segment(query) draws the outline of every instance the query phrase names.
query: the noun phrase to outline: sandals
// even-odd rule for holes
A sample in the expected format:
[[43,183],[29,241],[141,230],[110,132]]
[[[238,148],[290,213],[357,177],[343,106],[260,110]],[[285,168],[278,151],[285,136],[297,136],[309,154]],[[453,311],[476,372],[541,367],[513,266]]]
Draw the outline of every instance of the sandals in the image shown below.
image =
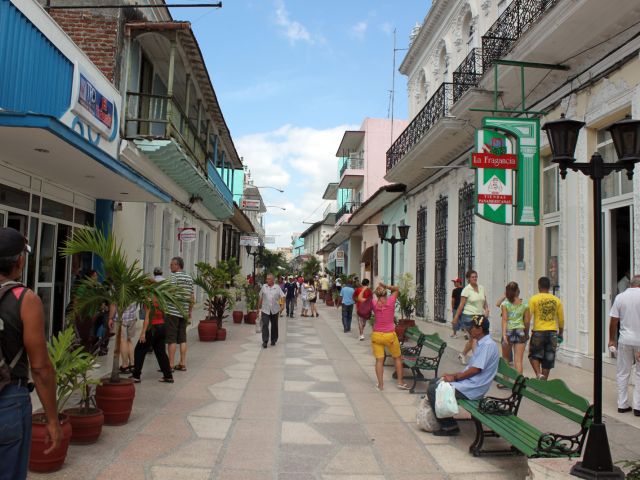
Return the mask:
[[164,377],[158,380],[161,383],[174,383],[174,379],[172,378],[168,378]]
[[404,383],[402,384],[397,384],[397,388],[401,390],[410,390],[410,388],[408,384]]
[[130,365],[125,367],[121,366],[119,368],[120,373],[131,373],[134,367]]
[[174,368],[175,371],[187,371],[187,370],[186,366],[182,365],[178,364],[180,365],[176,365]]

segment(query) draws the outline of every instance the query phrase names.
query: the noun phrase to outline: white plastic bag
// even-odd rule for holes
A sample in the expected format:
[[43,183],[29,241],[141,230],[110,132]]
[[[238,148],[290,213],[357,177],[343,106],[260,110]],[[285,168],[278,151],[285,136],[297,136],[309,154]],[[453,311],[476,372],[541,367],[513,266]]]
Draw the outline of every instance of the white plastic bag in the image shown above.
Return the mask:
[[426,394],[419,403],[416,416],[416,422],[419,428],[423,430],[428,432],[432,432],[440,429],[439,423],[432,409]]
[[444,381],[440,381],[436,389],[435,415],[439,418],[448,418],[458,414],[459,410],[455,395],[455,388],[449,383]]

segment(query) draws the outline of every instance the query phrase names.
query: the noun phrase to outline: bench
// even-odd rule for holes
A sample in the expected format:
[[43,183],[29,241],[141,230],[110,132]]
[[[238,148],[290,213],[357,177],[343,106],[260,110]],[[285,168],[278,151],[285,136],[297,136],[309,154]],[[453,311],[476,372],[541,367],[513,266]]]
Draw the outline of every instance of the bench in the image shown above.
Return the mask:
[[[405,329],[404,337],[400,344],[402,356],[408,355],[419,356],[423,345],[420,338],[424,335],[416,325]],[[391,357],[390,356],[385,348],[384,361],[386,365],[386,359]],[[394,373],[394,378],[396,378]]]
[[[561,379],[546,381],[525,378],[518,374],[501,359],[495,381],[512,389],[511,395],[507,398],[485,397],[479,400],[469,400],[461,399],[457,402],[472,416],[476,430],[476,436],[468,450],[475,456],[498,454],[523,454],[530,458],[549,457],[579,457],[593,417],[593,408],[586,399],[572,392]],[[523,398],[540,406],[547,410],[579,425],[579,432],[568,435],[541,431],[517,415]],[[508,449],[486,450],[482,448],[486,437],[499,437],[512,446]]]
[[[434,378],[437,378],[439,365],[447,345],[440,337],[438,333],[428,334],[422,334],[415,346],[419,346],[419,351],[415,354],[411,351],[403,352],[402,358],[404,366],[411,370],[413,378],[413,384],[410,388],[410,393],[415,393],[416,386],[419,381],[424,382],[428,381],[421,372],[424,371],[434,371]],[[435,353],[431,356],[427,356],[422,354],[425,347]]]

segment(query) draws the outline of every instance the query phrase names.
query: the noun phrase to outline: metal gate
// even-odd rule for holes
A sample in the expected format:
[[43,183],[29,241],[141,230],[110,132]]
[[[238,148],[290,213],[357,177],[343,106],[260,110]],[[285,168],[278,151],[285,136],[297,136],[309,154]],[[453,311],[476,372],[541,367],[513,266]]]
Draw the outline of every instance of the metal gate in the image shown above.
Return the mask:
[[426,231],[427,211],[425,207],[421,207],[417,213],[417,221],[416,264],[416,315],[420,317],[425,317],[425,281],[426,259]]
[[474,218],[474,212],[475,202],[474,204],[475,189],[474,184],[465,183],[459,190],[458,240],[458,277],[465,278],[466,272],[473,268],[474,261],[473,248]]
[[447,231],[448,209],[448,198],[441,195],[436,203],[435,245],[435,267],[434,296],[434,320],[445,323],[446,288],[447,284],[446,279],[447,255]]

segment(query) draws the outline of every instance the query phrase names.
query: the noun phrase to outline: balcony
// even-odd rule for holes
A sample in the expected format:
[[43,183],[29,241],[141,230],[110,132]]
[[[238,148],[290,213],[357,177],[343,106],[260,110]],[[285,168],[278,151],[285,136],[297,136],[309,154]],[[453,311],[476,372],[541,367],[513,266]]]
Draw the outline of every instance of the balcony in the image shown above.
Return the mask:
[[336,214],[337,224],[341,224],[346,222],[352,214],[360,208],[362,202],[345,202],[338,210]]
[[339,189],[357,189],[363,181],[364,177],[364,159],[361,153],[357,154],[352,154],[348,157],[343,157],[340,172],[340,181],[338,185]]

